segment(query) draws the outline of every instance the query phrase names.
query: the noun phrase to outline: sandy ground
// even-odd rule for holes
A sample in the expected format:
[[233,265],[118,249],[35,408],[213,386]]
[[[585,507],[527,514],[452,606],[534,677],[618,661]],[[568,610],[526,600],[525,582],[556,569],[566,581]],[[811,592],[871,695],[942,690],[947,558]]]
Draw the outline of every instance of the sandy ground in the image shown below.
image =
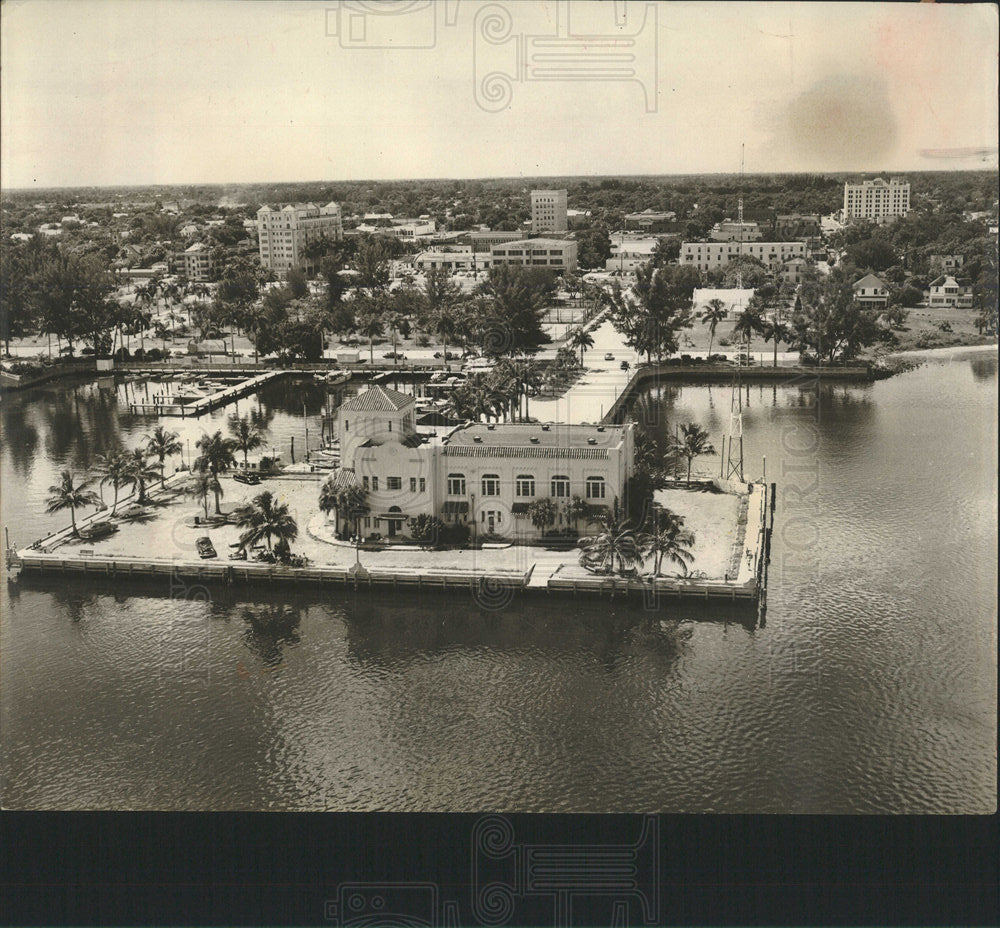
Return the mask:
[[[222,562],[229,557],[241,531],[235,525],[194,525],[195,516],[204,519],[203,505],[182,494],[173,484],[164,491],[156,490],[144,516],[116,519],[120,531],[98,543],[71,538],[56,549],[68,555],[89,549],[97,556],[172,558],[192,559],[197,556],[195,540],[208,534]],[[410,567],[429,571],[506,569],[526,572],[534,565],[532,581],[543,582],[558,568],[563,576],[589,576],[578,564],[578,551],[552,551],[540,547],[511,545],[507,548],[435,551],[392,549],[360,552],[361,562],[368,568]],[[264,480],[260,486],[250,487],[223,476],[223,512],[230,512],[266,488],[289,506],[299,524],[299,537],[291,546],[295,553],[305,555],[313,565],[350,566],[356,560],[354,547],[333,540],[333,526],[316,507],[320,480],[315,478],[283,478]],[[708,578],[722,578],[728,569],[737,532],[738,496],[679,488],[657,492],[657,500],[685,517],[687,526],[695,535],[693,572],[703,572]],[[663,566],[665,576],[677,571],[672,565]],[[209,512],[215,512],[210,498]]]

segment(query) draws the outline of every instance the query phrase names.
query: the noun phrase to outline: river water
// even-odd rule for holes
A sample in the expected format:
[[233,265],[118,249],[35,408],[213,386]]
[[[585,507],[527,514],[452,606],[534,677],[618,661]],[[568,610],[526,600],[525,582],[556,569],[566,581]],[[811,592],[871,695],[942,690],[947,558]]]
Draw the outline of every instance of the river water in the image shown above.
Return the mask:
[[[746,476],[778,481],[778,499],[766,620],[740,609],[521,597],[501,611],[482,610],[470,597],[255,589],[238,594],[156,581],[115,588],[91,580],[35,579],[0,585],[0,797],[6,809],[249,809],[986,813],[996,808],[996,352],[971,351],[929,360],[909,373],[867,386],[799,384],[743,392]],[[64,466],[80,471],[119,440],[132,447],[156,422],[127,413],[132,387],[106,383],[45,387],[2,398],[2,519],[19,546],[66,522],[43,512],[47,489]],[[644,391],[633,411],[662,436],[678,422],[694,420],[708,428],[717,447],[730,419],[731,389],[664,385]],[[324,388],[287,383],[268,386],[258,404],[269,419],[268,443],[288,455],[290,438],[318,432]],[[224,425],[225,409],[195,421],[166,420],[187,439]],[[699,459],[695,468],[718,469],[718,457]]]

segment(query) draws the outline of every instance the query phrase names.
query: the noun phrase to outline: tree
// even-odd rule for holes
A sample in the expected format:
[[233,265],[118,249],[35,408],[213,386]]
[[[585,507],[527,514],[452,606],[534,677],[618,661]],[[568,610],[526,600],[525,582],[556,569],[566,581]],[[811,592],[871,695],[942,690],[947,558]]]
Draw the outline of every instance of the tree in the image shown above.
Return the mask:
[[566,515],[567,519],[573,523],[574,531],[578,530],[578,524],[580,519],[588,518],[590,511],[590,507],[583,498],[578,495],[574,495],[565,505]]
[[[223,438],[221,430],[217,430],[212,436],[205,432],[196,443],[196,447],[201,451],[201,455],[195,460],[194,469],[200,471],[207,471],[217,478],[219,474],[227,472],[236,461],[233,455],[234,445],[232,440]],[[220,499],[221,495],[221,489],[216,479],[216,484],[213,488],[215,495],[215,510],[217,515],[221,515]]]
[[374,338],[383,336],[384,330],[384,325],[381,307],[376,300],[365,298],[360,298],[361,306],[357,319],[359,333],[368,338],[370,353],[370,362],[374,364],[373,351]]
[[106,454],[98,455],[97,462],[101,488],[107,483],[112,485],[114,489],[114,498],[111,510],[111,516],[115,513],[120,488],[130,482],[128,469],[129,465],[128,455],[121,451],[113,451]]
[[617,283],[612,293],[611,320],[616,329],[625,337],[626,343],[637,351],[646,355],[648,363],[654,354],[659,362],[664,355],[669,356],[678,351],[678,333],[692,323],[691,298],[699,278],[696,270],[677,266],[657,267],[647,262],[637,269],[633,295],[625,294]]
[[879,311],[863,306],[854,299],[850,273],[838,267],[821,280],[812,274],[804,280],[800,293],[800,308],[792,315],[791,326],[793,344],[801,350],[814,352],[820,358],[830,363],[839,358],[845,361],[855,358],[862,348],[869,347],[886,336],[886,330],[878,323]]
[[204,507],[205,520],[209,518],[208,505],[208,496],[210,492],[214,493],[217,501],[223,494],[223,489],[217,475],[207,471],[199,471],[195,470],[190,473],[185,489],[185,494],[201,501]]
[[582,327],[578,327],[570,332],[567,341],[571,347],[580,351],[580,365],[583,366],[584,351],[594,346],[594,338],[590,331]]
[[149,482],[161,476],[158,470],[150,463],[146,448],[140,446],[126,453],[127,467],[126,466],[127,480],[137,488],[137,502],[143,505],[146,501],[146,487]]
[[615,513],[606,513],[600,521],[598,534],[579,539],[579,546],[583,549],[580,558],[580,563],[585,569],[595,572],[615,572],[616,561],[622,573],[642,560],[642,553],[636,533],[629,523],[623,520]]
[[242,450],[244,457],[244,468],[248,469],[248,453],[262,446],[264,438],[261,432],[249,416],[240,417],[236,412],[228,417],[228,426],[232,437],[234,449]]
[[291,267],[286,274],[286,281],[287,289],[293,299],[300,299],[309,296],[309,288],[305,273],[301,267]]
[[708,353],[709,357],[711,357],[715,334],[718,324],[728,317],[728,310],[724,302],[718,298],[714,298],[709,300],[701,314],[702,323],[709,326],[710,334],[710,343]]
[[611,255],[611,248],[610,239],[607,228],[601,225],[591,229],[577,233],[578,253],[578,264],[584,268],[604,268]]
[[677,564],[685,576],[694,558],[690,550],[696,539],[691,531],[684,529],[684,518],[668,509],[657,510],[655,532],[640,538],[640,544],[645,555],[653,554],[655,559],[653,577],[659,577],[663,560]]
[[86,480],[76,484],[74,476],[69,470],[63,470],[61,474],[60,482],[49,487],[49,496],[47,501],[46,512],[50,514],[68,508],[71,514],[72,532],[74,536],[78,535],[75,518],[75,509],[87,505],[97,505],[100,497],[88,488],[90,481]]
[[291,513],[287,503],[278,501],[269,490],[256,495],[249,504],[239,507],[234,514],[237,527],[244,529],[239,538],[240,549],[249,548],[263,537],[267,541],[268,551],[272,551],[272,538],[277,539],[278,544],[288,545],[296,539],[298,534],[297,522]]
[[167,432],[162,425],[156,427],[152,434],[145,435],[147,453],[157,458],[159,462],[161,486],[165,485],[165,457],[182,453],[183,447],[176,432]]
[[425,513],[421,513],[410,520],[409,530],[411,538],[417,543],[423,546],[436,547],[443,539],[446,527],[440,518]]
[[[360,517],[370,512],[367,491],[360,485],[353,483],[332,488],[327,495],[321,497],[321,505],[331,505],[336,511],[338,519],[338,531],[340,518],[353,517],[355,522],[355,535],[360,535]],[[333,474],[326,483],[332,483]]]
[[547,297],[555,288],[555,278],[551,272],[536,273],[542,269],[536,269],[501,265],[490,268],[487,278],[478,285],[475,292],[486,299],[477,308],[477,326],[480,345],[485,355],[494,358],[521,352],[533,352],[551,340],[542,327],[542,316]]
[[558,506],[552,498],[543,498],[532,501],[528,507],[528,513],[533,525],[544,534],[545,530],[555,524],[558,513]]
[[680,425],[681,438],[674,438],[671,444],[671,450],[685,458],[687,462],[687,484],[690,485],[692,463],[695,458],[702,455],[713,455],[717,453],[714,448],[708,441],[708,432],[702,429],[697,423],[692,422]]

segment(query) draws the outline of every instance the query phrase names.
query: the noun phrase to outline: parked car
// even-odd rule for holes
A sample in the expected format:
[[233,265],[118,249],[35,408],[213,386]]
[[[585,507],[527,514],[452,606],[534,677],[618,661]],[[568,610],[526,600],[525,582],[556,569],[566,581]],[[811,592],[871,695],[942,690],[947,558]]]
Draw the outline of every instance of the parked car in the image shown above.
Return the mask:
[[196,540],[196,548],[200,557],[204,559],[215,558],[218,556],[209,536],[202,536]]
[[626,371],[630,368],[630,364],[627,360],[623,360],[620,365],[620,369],[622,370],[626,370]]
[[118,527],[110,522],[101,520],[79,530],[79,535],[86,540],[96,540],[104,538],[118,531]]
[[233,475],[233,479],[238,482],[248,485],[258,485],[262,482],[258,474],[251,472],[237,472]]
[[609,361],[613,361],[614,357],[613,353],[609,352],[607,352],[604,356],[604,360]]
[[447,360],[456,360],[460,357],[457,353],[449,351],[443,353],[439,351],[434,353],[433,357],[436,359],[440,359],[443,357]]
[[383,356],[384,358],[392,360],[405,360],[405,355],[401,352],[389,351],[391,352],[386,352]]

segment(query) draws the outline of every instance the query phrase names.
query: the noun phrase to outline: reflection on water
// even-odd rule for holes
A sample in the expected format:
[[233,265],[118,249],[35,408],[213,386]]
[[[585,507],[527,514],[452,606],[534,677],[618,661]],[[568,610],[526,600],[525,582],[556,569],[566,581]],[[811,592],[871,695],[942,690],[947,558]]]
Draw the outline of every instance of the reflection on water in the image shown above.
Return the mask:
[[[74,808],[619,811],[985,812],[995,802],[996,356],[973,354],[870,385],[752,385],[742,390],[747,474],[779,481],[766,627],[751,609],[666,600],[659,604],[522,595],[501,612],[484,611],[467,595],[358,593],[348,589],[171,587],[169,580],[113,584],[88,577],[56,582],[29,577],[1,588],[0,715],[2,804],[10,808]],[[120,444],[133,448],[157,422],[127,411],[141,384],[82,384],[6,396],[0,409],[3,519],[21,544],[62,523],[43,512],[45,492],[63,466],[84,470],[96,455]],[[264,417],[267,446],[283,453],[319,432],[319,416],[355,390],[289,380],[198,420],[164,420],[187,444],[220,427],[234,409]],[[717,447],[729,421],[730,389],[669,383],[647,390],[632,407],[662,450],[677,423],[699,421]]]

